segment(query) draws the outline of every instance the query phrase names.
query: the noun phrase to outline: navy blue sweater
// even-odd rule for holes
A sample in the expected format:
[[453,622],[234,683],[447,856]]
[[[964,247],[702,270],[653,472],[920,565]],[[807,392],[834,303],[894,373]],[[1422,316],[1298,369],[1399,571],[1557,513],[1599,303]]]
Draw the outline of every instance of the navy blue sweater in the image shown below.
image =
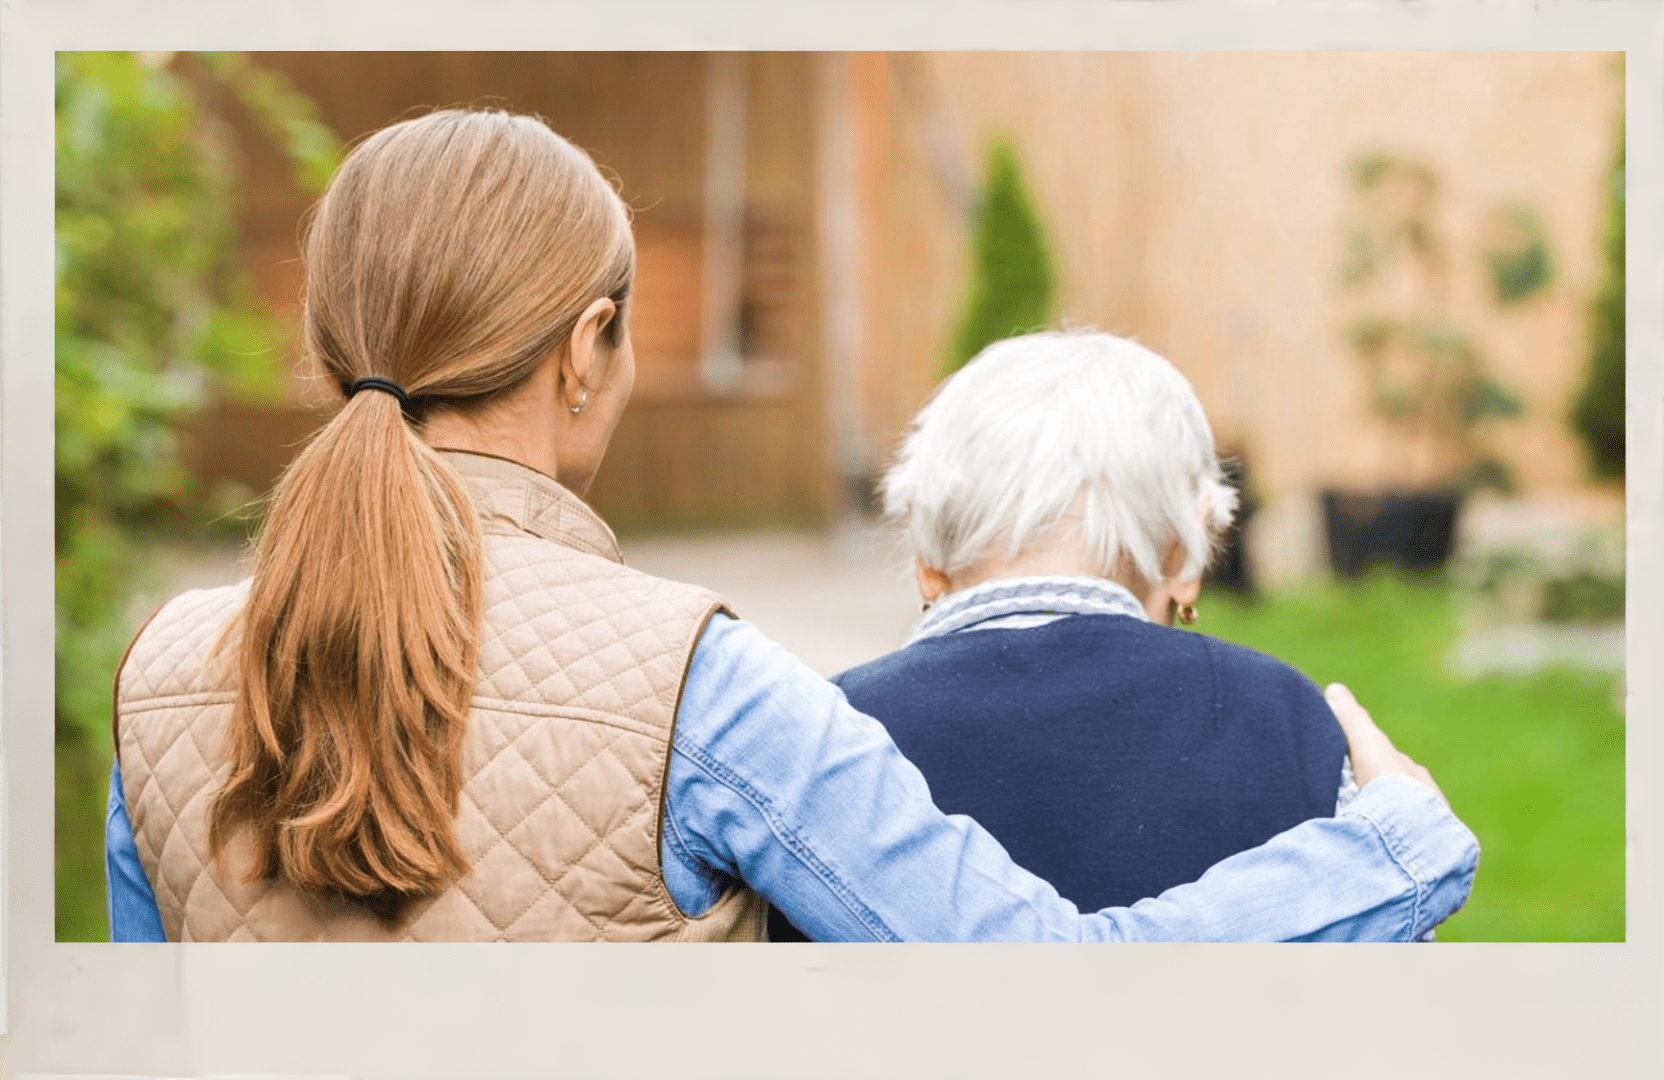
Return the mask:
[[[1310,817],[1333,815],[1346,747],[1344,736],[1317,687],[1291,666],[1247,648],[1121,615],[1075,615],[1033,628],[968,630],[922,640],[835,678],[853,706],[884,723],[903,754],[923,772],[936,805],[949,814],[969,814],[1003,844],[1018,864],[1046,879],[1084,911],[1126,905],[1195,879],[1221,859],[1257,845]],[[775,912],[769,928],[774,940],[804,940]]]

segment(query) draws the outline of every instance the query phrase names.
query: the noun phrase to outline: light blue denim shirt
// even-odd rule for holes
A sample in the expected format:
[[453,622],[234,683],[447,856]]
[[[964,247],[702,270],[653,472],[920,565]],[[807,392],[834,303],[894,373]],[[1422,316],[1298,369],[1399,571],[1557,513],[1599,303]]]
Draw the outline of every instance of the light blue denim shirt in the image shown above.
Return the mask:
[[[1477,841],[1428,788],[1402,777],[1386,776],[1369,785],[1337,817],[1308,822],[1213,867],[1203,878],[1133,906],[1083,914],[1046,883],[1014,865],[998,842],[967,817],[943,815],[933,804],[923,777],[900,754],[880,724],[849,706],[840,691],[747,624],[717,615],[702,635],[691,662],[674,736],[661,845],[664,877],[677,904],[688,914],[702,913],[737,878],[767,897],[803,930],[821,941],[1032,941],[1413,940],[1457,910],[1470,894],[1478,857]],[[117,767],[112,777],[107,828],[107,863],[112,939],[159,942],[164,937],[154,895],[139,863]]]

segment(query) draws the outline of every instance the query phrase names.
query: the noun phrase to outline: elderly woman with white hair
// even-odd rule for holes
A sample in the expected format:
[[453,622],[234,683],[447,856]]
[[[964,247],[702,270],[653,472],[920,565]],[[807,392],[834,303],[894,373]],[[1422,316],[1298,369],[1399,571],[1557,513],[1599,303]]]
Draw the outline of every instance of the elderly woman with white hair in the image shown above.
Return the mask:
[[[1214,863],[1311,818],[1333,815],[1347,788],[1346,740],[1320,690],[1290,665],[1249,649],[1171,626],[1196,621],[1201,578],[1238,502],[1223,477],[1206,417],[1188,381],[1165,359],[1133,342],[1099,332],[1047,332],[996,342],[945,383],[917,417],[883,486],[885,510],[906,531],[926,612],[903,648],[836,678],[851,704],[880,720],[946,812],[972,816],[1013,855],[1085,909],[1123,904],[1198,878]],[[776,939],[801,939],[777,916],[770,931]]]

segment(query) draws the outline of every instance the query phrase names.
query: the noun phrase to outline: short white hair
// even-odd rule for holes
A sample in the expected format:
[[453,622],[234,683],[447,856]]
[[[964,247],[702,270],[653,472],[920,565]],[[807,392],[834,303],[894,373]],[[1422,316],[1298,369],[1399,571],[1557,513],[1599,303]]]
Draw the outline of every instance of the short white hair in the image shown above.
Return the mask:
[[1175,544],[1184,556],[1179,581],[1201,576],[1236,511],[1238,495],[1223,475],[1207,420],[1191,385],[1167,360],[1133,341],[1093,330],[1032,333],[991,344],[941,385],[917,416],[882,484],[885,513],[902,524],[915,556],[927,566],[952,576],[998,555],[1013,560],[1035,542],[1072,527],[1106,578],[1134,575],[1149,585],[1168,579],[1166,563]]

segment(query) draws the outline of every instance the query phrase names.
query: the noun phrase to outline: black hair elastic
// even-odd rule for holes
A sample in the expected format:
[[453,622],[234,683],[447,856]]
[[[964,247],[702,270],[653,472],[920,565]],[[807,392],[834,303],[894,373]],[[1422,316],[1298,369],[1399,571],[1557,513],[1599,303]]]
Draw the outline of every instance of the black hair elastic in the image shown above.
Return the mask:
[[408,411],[411,404],[411,397],[403,388],[393,381],[378,376],[369,376],[353,380],[346,388],[346,395],[349,399],[360,391],[367,389],[381,390],[394,396],[399,400],[402,409]]

